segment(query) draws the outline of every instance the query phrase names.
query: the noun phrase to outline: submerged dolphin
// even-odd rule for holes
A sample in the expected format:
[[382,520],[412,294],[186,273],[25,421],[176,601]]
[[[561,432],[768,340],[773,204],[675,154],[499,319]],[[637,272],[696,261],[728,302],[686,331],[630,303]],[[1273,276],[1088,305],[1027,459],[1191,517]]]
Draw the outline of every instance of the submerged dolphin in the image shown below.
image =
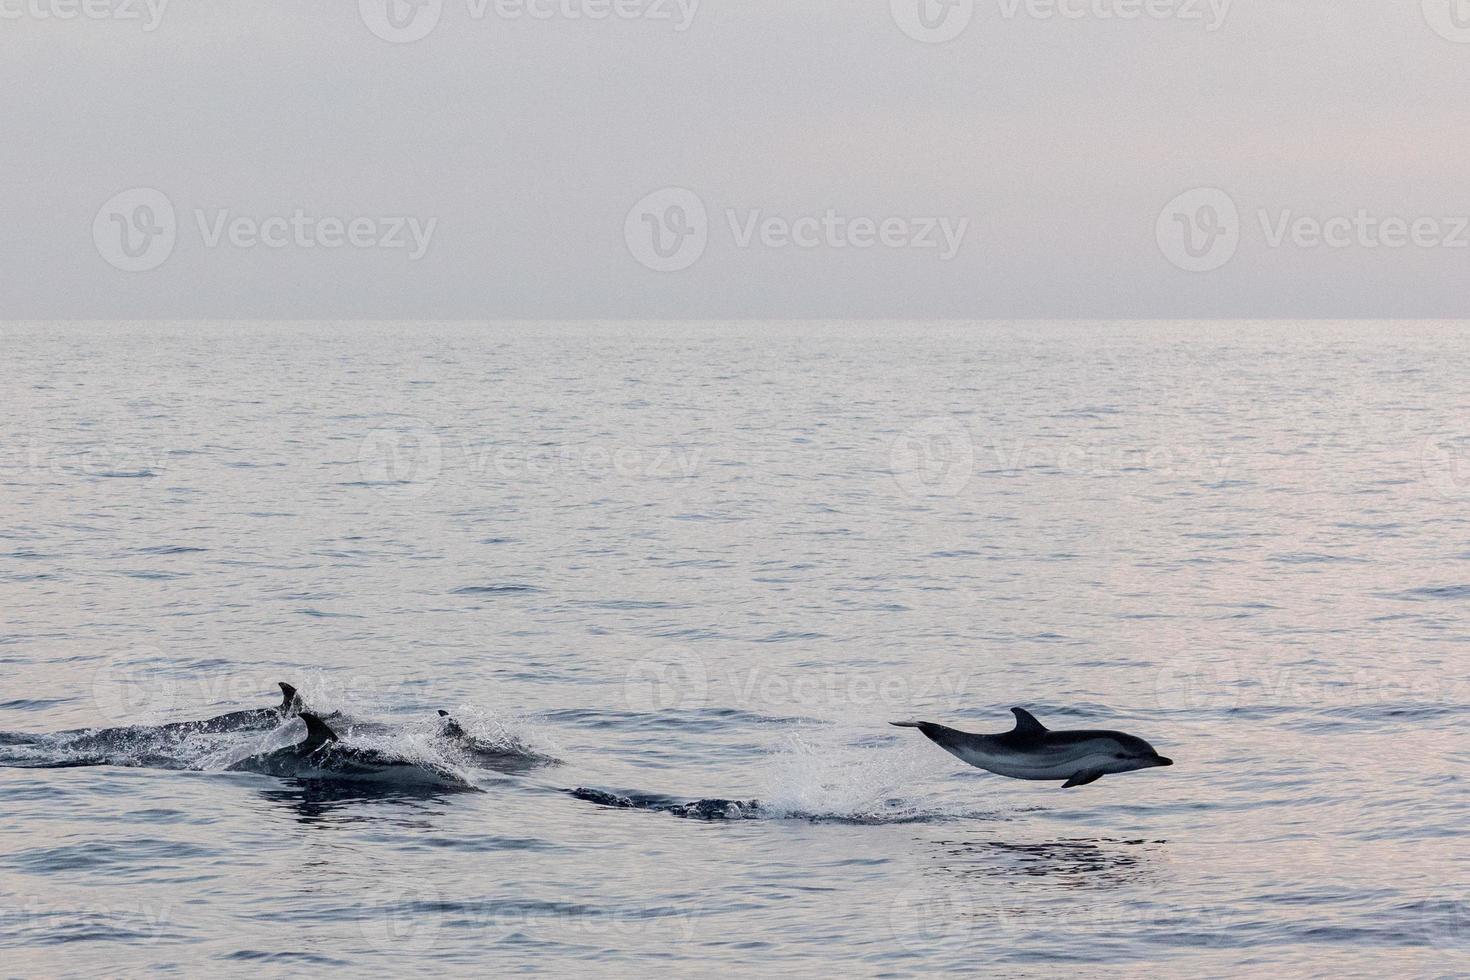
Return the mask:
[[396,756],[376,750],[342,743],[336,733],[318,715],[302,711],[299,716],[306,726],[306,736],[300,743],[247,757],[229,766],[229,771],[248,772],[287,778],[318,779],[374,780],[387,782],[467,785],[462,778],[446,767]]
[[928,722],[893,722],[894,727],[915,728],[946,751],[972,766],[1008,777],[1027,780],[1064,780],[1063,789],[1086,785],[1106,775],[1172,765],[1172,760],[1158,754],[1149,743],[1138,737],[1115,731],[1096,730],[1050,731],[1024,708],[1015,707],[1016,727],[1008,733],[996,735],[971,734]]
[[444,721],[442,726],[441,733],[444,737],[455,739],[467,738],[467,734],[457,721],[450,716],[449,712],[443,709],[439,709],[438,714]]
[[438,735],[456,752],[479,766],[507,773],[527,772],[533,769],[555,763],[557,760],[516,741],[486,742],[468,731],[445,710],[439,708],[438,715],[441,722]]
[[637,809],[667,814],[688,819],[715,821],[720,820],[754,819],[763,813],[761,802],[753,800],[746,801],[719,799],[706,799],[689,802],[676,802],[662,797],[650,795],[625,796],[601,790],[579,787],[569,792],[575,798],[601,806],[616,809]]

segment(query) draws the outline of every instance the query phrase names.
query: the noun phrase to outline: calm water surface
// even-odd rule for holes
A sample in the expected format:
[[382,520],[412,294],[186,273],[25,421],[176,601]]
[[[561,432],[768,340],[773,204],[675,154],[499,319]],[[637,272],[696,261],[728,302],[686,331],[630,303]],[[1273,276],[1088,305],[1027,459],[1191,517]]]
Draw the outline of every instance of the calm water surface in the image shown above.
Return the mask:
[[[1470,866],[1464,846],[1470,719],[1470,331],[1457,325],[1212,325],[435,327],[24,325],[5,328],[0,450],[0,971],[9,974],[256,974],[430,970],[446,974],[751,975],[1457,975],[1470,967]],[[343,712],[346,738],[454,768],[471,790],[296,782],[223,770],[281,732],[112,744],[100,759],[58,731],[197,718],[274,703],[277,680],[299,684],[313,708]],[[1144,736],[1177,764],[1065,791],[970,770],[890,719],[925,718],[978,732],[1008,729],[1011,705],[1027,705],[1053,727],[1116,727]],[[501,756],[468,759],[435,737],[441,707]]]

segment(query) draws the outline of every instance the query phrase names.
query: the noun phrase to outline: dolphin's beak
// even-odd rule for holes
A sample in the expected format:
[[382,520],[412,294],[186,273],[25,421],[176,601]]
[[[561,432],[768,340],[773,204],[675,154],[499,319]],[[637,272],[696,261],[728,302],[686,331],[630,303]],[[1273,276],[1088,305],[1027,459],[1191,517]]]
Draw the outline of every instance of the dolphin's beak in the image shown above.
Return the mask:
[[1155,766],[1164,767],[1171,766],[1174,764],[1172,759],[1160,755],[1155,758],[1154,762]]

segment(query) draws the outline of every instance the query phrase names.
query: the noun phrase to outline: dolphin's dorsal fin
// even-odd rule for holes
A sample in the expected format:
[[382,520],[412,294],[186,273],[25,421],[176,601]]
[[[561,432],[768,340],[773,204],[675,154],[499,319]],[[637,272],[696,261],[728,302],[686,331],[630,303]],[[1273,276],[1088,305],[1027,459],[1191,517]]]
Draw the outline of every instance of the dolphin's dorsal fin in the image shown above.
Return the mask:
[[449,712],[443,709],[439,709],[437,714],[441,717],[449,717]]
[[1040,735],[1048,731],[1045,726],[1041,723],[1026,709],[1019,707],[1012,707],[1012,711],[1016,719],[1016,726],[1012,734],[1033,735]]
[[278,710],[284,715],[288,715],[294,712],[299,712],[302,706],[299,694],[293,686],[284,682],[277,682],[283,694],[283,701]]
[[305,751],[313,751],[325,745],[338,740],[337,734],[323,721],[317,716],[308,712],[302,712],[299,717],[305,722],[307,729],[307,739],[297,747]]

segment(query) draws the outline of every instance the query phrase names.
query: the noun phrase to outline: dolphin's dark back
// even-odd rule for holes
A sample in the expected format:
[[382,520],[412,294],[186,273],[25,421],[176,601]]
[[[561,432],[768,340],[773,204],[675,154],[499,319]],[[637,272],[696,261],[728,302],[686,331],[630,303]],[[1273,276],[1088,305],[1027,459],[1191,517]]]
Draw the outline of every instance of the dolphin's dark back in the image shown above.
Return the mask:
[[1063,748],[1088,742],[1095,739],[1111,739],[1125,741],[1136,738],[1120,732],[1101,730],[1054,731],[1047,728],[1025,709],[1013,708],[1017,724],[1011,731],[991,735],[968,733],[930,722],[893,723],[898,727],[915,728],[946,751],[957,754],[957,750],[1026,752],[1049,748]]
[[1120,739],[1130,737],[1119,732],[1104,730],[1046,730],[1039,733],[1013,731],[1003,734],[989,737],[1007,748],[1022,749],[1033,748],[1044,745],[1058,747],[1082,743],[1093,739],[1108,738]]

